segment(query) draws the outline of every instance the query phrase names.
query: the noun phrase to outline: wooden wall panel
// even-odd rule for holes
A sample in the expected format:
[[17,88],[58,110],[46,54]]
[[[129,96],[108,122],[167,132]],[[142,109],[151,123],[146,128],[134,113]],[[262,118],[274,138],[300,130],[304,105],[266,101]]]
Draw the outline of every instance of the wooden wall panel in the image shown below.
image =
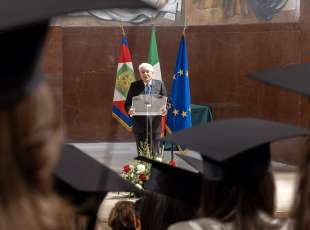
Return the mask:
[[116,29],[112,29],[105,35],[100,29],[83,27],[79,28],[63,28],[64,60],[64,76],[63,80],[64,88],[64,116],[67,128],[68,136],[68,140],[80,141],[105,140],[110,135],[116,135],[115,125],[111,117],[111,110],[114,84],[112,80],[116,70],[117,56],[117,50],[115,46],[111,45],[116,43],[115,37]]
[[[300,31],[271,31],[264,33],[250,33],[246,41],[242,41],[241,44],[250,44],[250,46],[246,46],[246,50],[248,51],[248,55],[241,55],[243,62],[251,63],[247,70],[244,65],[240,65],[241,71],[245,73],[245,78],[240,78],[240,85],[244,82],[249,82],[251,84],[243,88],[243,92],[255,93],[257,98],[257,107],[256,116],[261,118],[270,119],[298,124],[299,120],[298,113],[300,105],[299,103],[299,96],[290,92],[287,92],[276,87],[267,86],[266,84],[256,83],[252,84],[252,80],[248,80],[246,77],[247,74],[260,70],[271,68],[274,66],[284,66],[290,63],[300,63]],[[239,98],[242,98],[242,102],[248,104],[248,97],[240,90]]]
[[[211,105],[216,119],[245,116],[253,116],[297,123],[299,122],[298,112],[300,109],[299,96],[276,89],[248,79],[248,74],[265,68],[300,62],[301,45],[300,40],[300,31],[296,30],[282,29],[278,31],[266,30],[260,27],[256,33],[251,30],[225,32],[221,26],[215,31],[209,27],[192,27],[187,30],[186,34],[188,50],[192,103]],[[74,140],[132,140],[131,136],[111,118],[111,110],[113,93],[120,39],[120,28],[102,27],[68,27],[63,29],[63,35],[64,53],[63,57],[64,67],[64,115],[68,130],[68,138]],[[158,28],[158,44],[163,73],[163,78],[170,92],[171,78],[174,68],[181,28],[174,27]],[[149,27],[129,27],[127,36],[135,68],[140,62],[146,61],[149,42]],[[136,74],[138,79],[138,71],[135,69]]]
[[[113,97],[118,54],[121,41],[120,28],[104,27],[95,27],[91,28],[79,27],[70,27],[63,30],[64,36],[63,40],[64,46],[64,115],[67,127],[68,136],[68,140],[79,141],[126,141],[133,140],[132,135],[117,123],[111,116],[112,101]],[[164,28],[159,28],[158,35],[158,45],[163,48],[160,51],[160,59],[165,60],[162,65],[164,81],[168,82],[173,70],[178,42],[176,42],[179,36],[175,32],[175,30],[168,30]],[[146,61],[147,57],[149,41],[149,27],[143,27],[135,28],[133,27],[128,30],[127,36],[135,68],[136,76],[138,79],[138,72],[137,67],[139,63]],[[166,38],[160,38],[164,34]],[[166,87],[170,88],[169,82]],[[160,30],[163,29],[163,34]]]
[[[187,27],[186,34],[189,62],[189,68],[192,102],[196,104],[207,104],[212,107],[215,119],[245,116],[254,116],[267,119],[289,122],[310,127],[310,107],[308,98],[248,79],[248,75],[253,72],[271,67],[310,61],[310,14],[309,16],[310,4],[305,0],[301,0],[301,23],[218,26],[207,26]],[[53,27],[48,40],[44,63],[44,69],[48,79],[55,93],[59,107],[63,109],[64,120],[67,128],[67,139],[73,141],[133,141],[132,135],[111,118],[111,110],[116,71],[117,61],[121,39],[121,30],[117,27],[101,27]],[[183,27],[158,27],[157,33],[159,53],[164,81],[169,92],[171,87],[171,77],[173,73],[179,40]],[[150,27],[130,27],[126,30],[137,78],[138,76],[137,65],[147,59],[150,31]]]
[[62,29],[59,27],[52,27],[50,30],[46,40],[46,42],[43,54],[43,58],[42,62],[44,74],[46,78],[52,89],[53,95],[54,93],[57,108],[59,111],[60,119],[63,120],[63,61],[63,53],[62,46],[63,48],[62,39]]
[[[270,90],[271,87],[267,87],[248,78],[248,75],[256,71],[269,68],[273,66],[280,66],[289,63],[299,63],[301,50],[300,43],[300,31],[290,31],[288,30],[255,32],[249,31],[238,32],[209,31],[193,27],[188,34],[189,59],[190,67],[191,87],[196,90],[192,90],[192,101],[199,104],[210,104],[213,108],[215,118],[222,119],[220,118],[247,116],[255,116],[265,118],[272,118],[276,120],[298,122],[298,117],[295,111],[299,111],[299,97],[295,95],[275,89]],[[287,114],[288,110],[293,112]],[[283,97],[288,97],[284,101]]]
[[238,63],[239,45],[238,43],[239,33],[216,33],[205,31],[201,28],[193,28],[187,33],[188,39],[187,44],[189,52],[189,65],[191,92],[192,101],[195,103],[204,104],[212,102],[213,103],[227,103],[235,101],[233,89],[237,87]]

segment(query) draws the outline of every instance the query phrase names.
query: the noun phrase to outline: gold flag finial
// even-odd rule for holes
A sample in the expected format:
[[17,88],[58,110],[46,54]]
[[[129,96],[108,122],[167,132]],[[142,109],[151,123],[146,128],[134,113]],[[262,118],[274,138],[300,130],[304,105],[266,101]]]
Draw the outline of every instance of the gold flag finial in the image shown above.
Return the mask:
[[182,35],[185,36],[185,32],[187,27],[187,22],[188,18],[187,17],[187,13],[185,9],[184,14],[184,26]]
[[120,21],[120,26],[122,31],[122,35],[125,36],[126,36],[125,30],[123,24],[123,23],[124,22]]
[[185,36],[185,32],[187,27],[188,26],[184,25],[183,32],[182,31],[183,36]]
[[151,24],[153,28],[154,26],[154,16],[153,14],[150,18]]

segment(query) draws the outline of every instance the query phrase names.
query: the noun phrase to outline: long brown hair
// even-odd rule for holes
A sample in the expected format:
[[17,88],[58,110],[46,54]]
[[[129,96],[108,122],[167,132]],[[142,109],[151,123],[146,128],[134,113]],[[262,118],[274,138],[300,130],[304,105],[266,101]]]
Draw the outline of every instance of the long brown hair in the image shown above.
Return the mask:
[[108,225],[114,230],[135,230],[134,221],[134,203],[130,201],[118,201],[112,209],[109,215],[108,221]]
[[141,230],[165,230],[172,224],[177,222],[189,220],[195,218],[199,207],[190,203],[175,199],[171,197],[153,192],[147,191],[142,198],[135,203],[135,215],[140,219],[141,225]]
[[56,230],[67,229],[71,225],[66,218],[71,215],[69,209],[64,208],[62,202],[52,193],[51,178],[52,170],[58,158],[60,144],[62,140],[62,134],[60,122],[54,106],[51,94],[47,85],[43,82],[36,88],[34,92],[15,105],[7,108],[0,109],[0,229],[9,229],[13,230],[22,229],[29,229],[33,230],[50,229]]
[[235,181],[226,180],[220,181],[212,181],[205,179],[203,190],[203,201],[202,216],[215,218],[222,222],[233,222],[237,229],[243,230],[244,229],[255,229],[255,226],[260,224],[257,221],[258,212],[261,211],[273,217],[274,209],[274,181],[272,173],[267,171],[253,178],[249,178],[241,182],[236,183]]

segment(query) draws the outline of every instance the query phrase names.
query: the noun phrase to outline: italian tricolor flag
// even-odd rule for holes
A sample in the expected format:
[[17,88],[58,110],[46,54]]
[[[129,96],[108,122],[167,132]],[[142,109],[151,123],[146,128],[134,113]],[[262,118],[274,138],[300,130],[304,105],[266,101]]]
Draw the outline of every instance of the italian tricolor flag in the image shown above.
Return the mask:
[[[152,28],[150,42],[148,57],[148,63],[152,65],[154,69],[153,79],[162,80],[161,72],[160,63],[158,55],[157,43],[156,36],[156,31],[154,26],[152,26]],[[166,125],[166,116],[163,116],[162,119],[161,126],[162,124],[161,133],[161,137],[163,137],[165,133]]]
[[128,43],[126,38],[123,34],[121,49],[120,50],[117,72],[115,87],[113,100],[112,115],[115,119],[123,125],[127,130],[131,131],[132,127],[132,118],[129,117],[125,110],[125,102],[128,92],[130,86],[132,82],[136,80],[135,78],[130,51],[129,52]]
[[162,80],[161,74],[161,70],[160,65],[158,54],[156,36],[156,31],[154,25],[152,28],[150,43],[148,57],[148,63],[152,65],[154,68],[154,73],[153,78],[158,80]]

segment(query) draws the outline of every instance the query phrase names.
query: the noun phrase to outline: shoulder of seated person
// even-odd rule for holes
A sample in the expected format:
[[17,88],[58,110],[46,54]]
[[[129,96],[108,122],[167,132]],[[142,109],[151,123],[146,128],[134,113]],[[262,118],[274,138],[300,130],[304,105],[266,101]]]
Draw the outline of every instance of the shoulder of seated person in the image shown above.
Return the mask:
[[232,228],[227,228],[226,224],[222,224],[222,223],[214,219],[208,218],[202,218],[198,219],[188,221],[180,222],[179,222],[172,225],[167,229],[170,230],[181,230],[185,229],[196,230],[229,230]]

